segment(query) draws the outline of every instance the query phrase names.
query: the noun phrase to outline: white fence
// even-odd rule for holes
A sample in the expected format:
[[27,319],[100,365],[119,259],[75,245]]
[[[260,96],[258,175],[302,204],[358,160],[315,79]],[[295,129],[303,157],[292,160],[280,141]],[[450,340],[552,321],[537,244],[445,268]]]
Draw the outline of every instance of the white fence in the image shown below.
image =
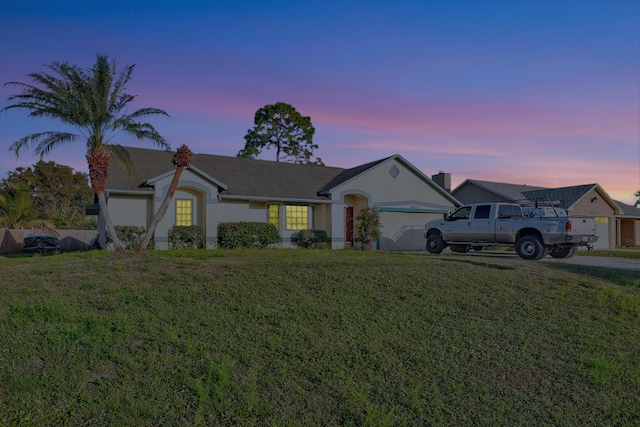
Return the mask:
[[[90,241],[97,235],[97,230],[56,230],[59,235],[60,250],[88,250]],[[23,242],[24,238],[31,234],[41,234],[38,230],[26,229],[10,229],[0,228],[0,254],[15,253],[23,252]]]

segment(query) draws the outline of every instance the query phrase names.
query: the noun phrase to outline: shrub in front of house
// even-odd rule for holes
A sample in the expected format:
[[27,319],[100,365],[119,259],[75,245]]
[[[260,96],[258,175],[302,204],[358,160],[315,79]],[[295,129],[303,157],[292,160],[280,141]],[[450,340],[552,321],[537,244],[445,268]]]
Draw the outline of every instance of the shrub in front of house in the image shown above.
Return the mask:
[[[145,227],[137,226],[114,226],[118,237],[125,247],[126,249],[130,250],[135,251],[139,248],[146,231]],[[148,249],[153,250],[155,247],[155,243],[153,239],[151,239]]]
[[320,230],[310,229],[308,230],[302,230],[297,234],[297,238],[296,243],[298,247],[305,248],[314,248],[318,247],[320,243],[324,243],[328,241],[328,236],[326,230]]
[[218,247],[226,249],[245,248],[263,248],[276,243],[280,243],[281,239],[276,226],[270,223],[256,222],[229,222],[218,224]]
[[169,230],[169,249],[197,249],[204,248],[206,237],[204,230],[199,226],[193,225],[191,226],[175,226]]

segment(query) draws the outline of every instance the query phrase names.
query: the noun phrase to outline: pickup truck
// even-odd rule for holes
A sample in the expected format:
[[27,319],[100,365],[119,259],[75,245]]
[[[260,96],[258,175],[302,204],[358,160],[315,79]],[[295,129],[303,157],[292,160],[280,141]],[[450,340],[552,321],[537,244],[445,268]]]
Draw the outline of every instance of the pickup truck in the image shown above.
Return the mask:
[[520,258],[528,260],[538,260],[549,254],[555,258],[567,258],[575,255],[578,246],[585,246],[597,241],[596,230],[596,222],[594,218],[561,216],[535,216],[532,210],[524,211],[521,205],[513,203],[480,203],[462,206],[450,214],[444,214],[443,219],[430,221],[425,225],[424,234],[426,241],[426,248],[430,253],[439,254],[448,246],[452,251],[464,253],[471,249],[480,250],[487,246],[499,244],[512,244]]

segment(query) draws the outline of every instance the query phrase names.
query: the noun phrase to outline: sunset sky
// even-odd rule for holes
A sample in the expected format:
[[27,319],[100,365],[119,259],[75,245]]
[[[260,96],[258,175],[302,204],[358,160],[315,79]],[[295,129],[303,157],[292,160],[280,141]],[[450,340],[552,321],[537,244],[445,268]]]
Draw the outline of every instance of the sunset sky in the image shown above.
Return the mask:
[[[0,5],[0,82],[29,81],[26,75],[54,61],[66,61],[86,68],[94,63],[96,53],[106,53],[120,65],[137,64],[128,92],[137,95],[135,107],[156,107],[166,110],[172,118],[153,117],[149,119],[175,149],[185,142],[193,152],[233,156],[244,146],[244,135],[253,125],[254,111],[268,104],[285,101],[310,118],[315,128],[316,154],[328,166],[351,167],[399,153],[430,177],[440,171],[451,172],[454,188],[466,178],[550,187],[598,183],[615,199],[632,204],[634,193],[640,189],[640,0],[358,1],[55,1],[1,0]],[[11,143],[32,132],[71,129],[42,119],[29,119],[24,109],[0,113],[0,179],[19,166],[31,166],[39,159],[27,150],[17,158],[9,149]],[[86,172],[85,145],[81,142],[63,147],[45,158]],[[112,138],[114,143],[152,148],[152,144],[135,142],[121,134]],[[17,88],[3,85],[0,89],[0,109]],[[260,158],[275,160],[275,152],[267,151]]]

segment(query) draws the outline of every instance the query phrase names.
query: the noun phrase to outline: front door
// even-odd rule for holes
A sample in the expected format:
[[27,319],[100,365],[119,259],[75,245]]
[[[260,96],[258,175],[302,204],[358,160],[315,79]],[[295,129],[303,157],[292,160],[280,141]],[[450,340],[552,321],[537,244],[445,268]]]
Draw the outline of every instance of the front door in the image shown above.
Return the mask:
[[352,243],[353,241],[354,218],[353,217],[354,207],[344,207],[345,220],[344,239],[345,243]]

